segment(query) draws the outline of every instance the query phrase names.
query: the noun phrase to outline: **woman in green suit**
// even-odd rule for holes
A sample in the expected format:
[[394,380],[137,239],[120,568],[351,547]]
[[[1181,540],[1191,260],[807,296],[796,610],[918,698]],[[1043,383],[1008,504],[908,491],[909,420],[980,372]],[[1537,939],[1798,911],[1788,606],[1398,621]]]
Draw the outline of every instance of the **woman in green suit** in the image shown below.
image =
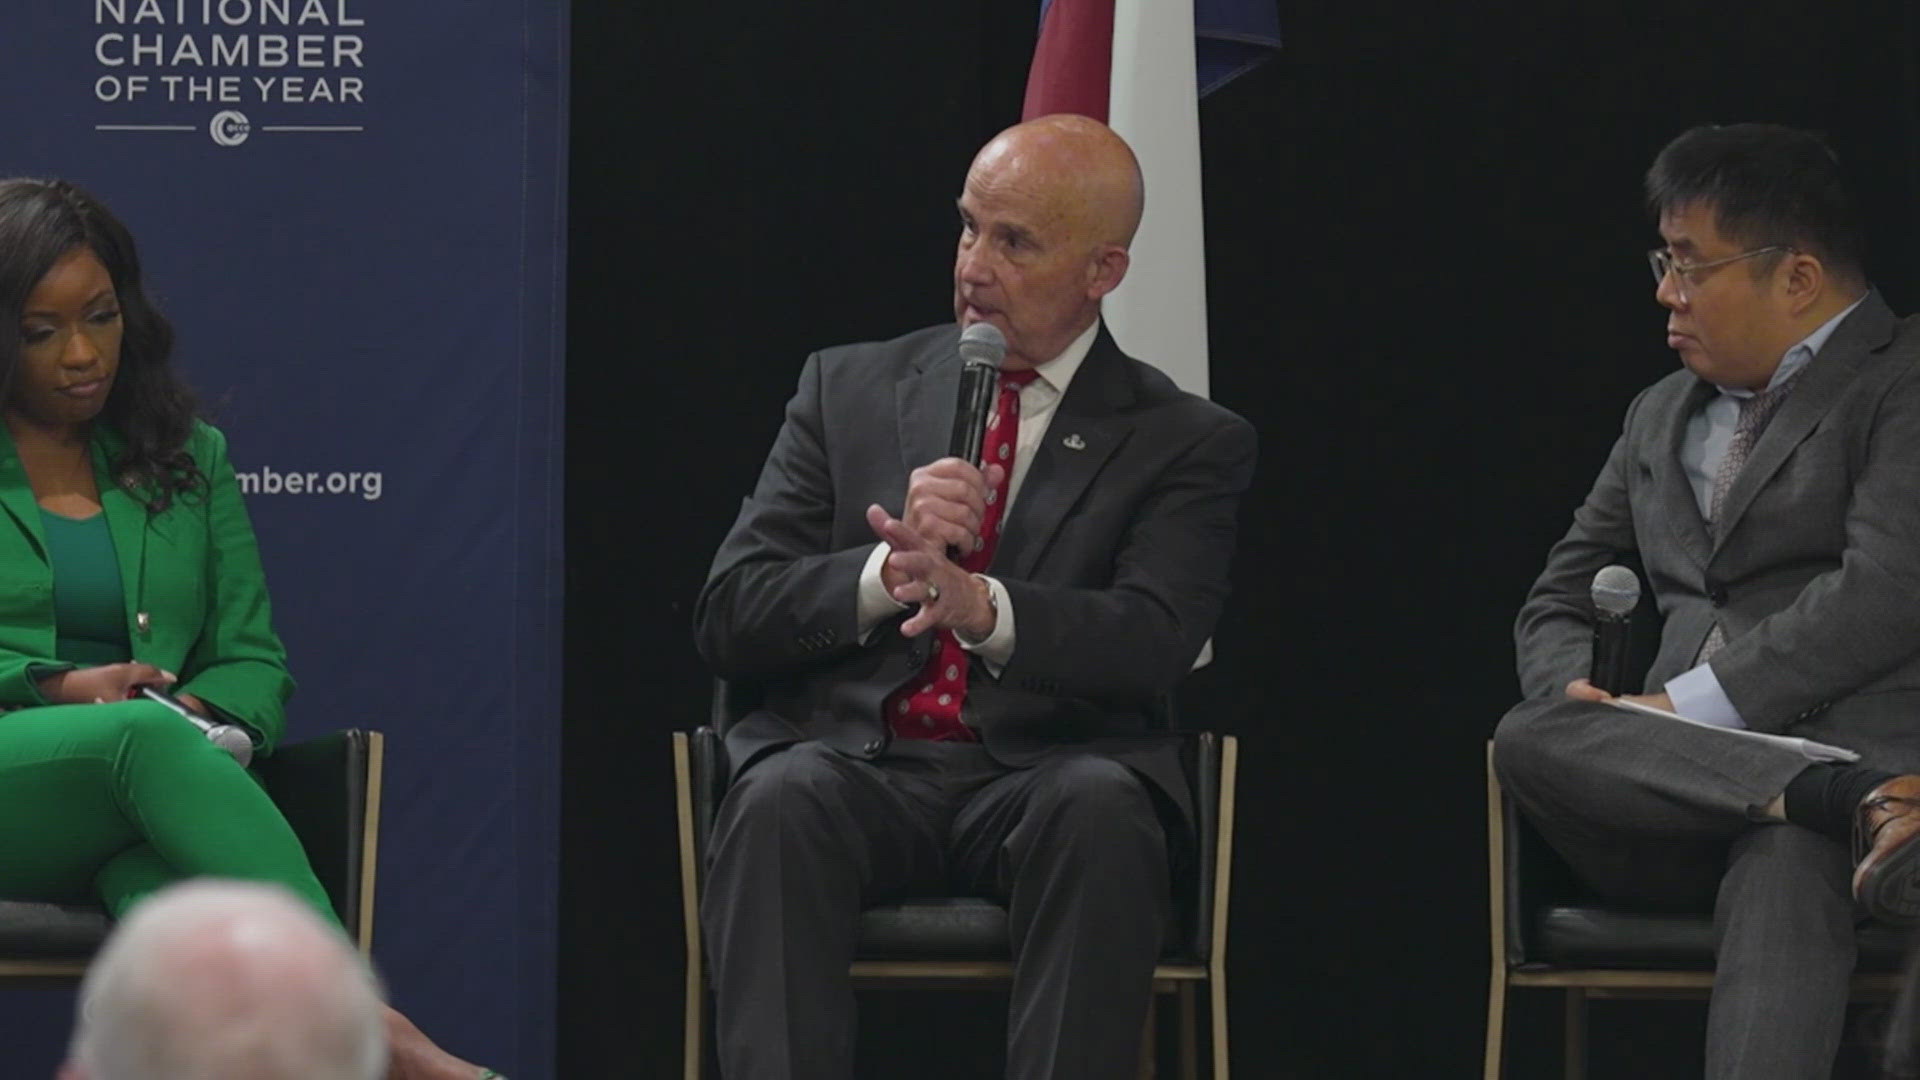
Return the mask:
[[[279,739],[292,686],[271,612],[256,544],[221,433],[195,418],[193,401],[170,367],[172,329],[147,300],[131,235],[97,201],[62,181],[0,180],[0,516],[0,897],[59,901],[96,897],[116,916],[148,893],[182,877],[211,876],[278,883],[338,923],[295,835],[251,774],[185,720],[136,694],[141,686],[163,687],[200,714],[244,728],[262,753]],[[394,1013],[394,1075],[473,1078],[481,1070],[445,1055]]]

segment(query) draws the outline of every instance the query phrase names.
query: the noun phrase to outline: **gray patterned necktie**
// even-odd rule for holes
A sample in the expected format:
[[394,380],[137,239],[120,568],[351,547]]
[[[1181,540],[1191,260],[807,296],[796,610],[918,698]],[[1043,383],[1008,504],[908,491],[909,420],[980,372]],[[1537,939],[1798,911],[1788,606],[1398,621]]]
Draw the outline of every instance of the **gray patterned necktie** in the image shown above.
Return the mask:
[[[1782,402],[1799,379],[1797,373],[1783,382],[1741,400],[1739,417],[1725,454],[1715,475],[1710,494],[1708,523],[1717,539],[1724,534],[1723,510],[1729,493],[1747,462],[1755,445]],[[1726,635],[1717,620],[1699,651],[1696,664],[1704,663],[1726,644]]]

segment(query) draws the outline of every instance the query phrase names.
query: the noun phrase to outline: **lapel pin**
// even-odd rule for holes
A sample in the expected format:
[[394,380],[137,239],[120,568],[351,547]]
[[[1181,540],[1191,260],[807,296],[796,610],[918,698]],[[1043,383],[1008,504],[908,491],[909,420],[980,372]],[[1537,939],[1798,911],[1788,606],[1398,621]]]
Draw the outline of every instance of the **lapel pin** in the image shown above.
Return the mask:
[[142,634],[146,634],[150,632],[151,622],[150,614],[145,611],[140,611],[136,613],[135,621],[138,631]]
[[1085,449],[1087,444],[1081,436],[1077,433],[1072,433],[1063,438],[1063,444],[1066,448],[1078,451]]

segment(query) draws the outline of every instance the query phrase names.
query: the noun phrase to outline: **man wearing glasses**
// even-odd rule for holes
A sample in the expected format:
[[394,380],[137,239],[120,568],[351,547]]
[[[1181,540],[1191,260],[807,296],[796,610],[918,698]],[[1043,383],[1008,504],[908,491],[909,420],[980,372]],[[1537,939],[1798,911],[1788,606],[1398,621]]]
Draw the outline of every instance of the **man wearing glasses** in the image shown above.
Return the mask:
[[[1500,722],[1494,760],[1504,787],[1584,880],[1617,902],[1715,913],[1718,964],[1707,1029],[1707,1075],[1742,1079],[1828,1076],[1840,1038],[1858,918],[1918,922],[1920,915],[1920,748],[1920,324],[1897,319],[1865,279],[1859,230],[1834,157],[1815,136],[1771,125],[1693,128],[1666,146],[1649,170],[1645,189],[1665,245],[1650,254],[1668,340],[1684,366],[1637,395],[1600,476],[1530,592],[1515,629],[1524,700]],[[1634,701],[1699,723],[1618,708],[1586,679],[1592,654],[1590,584],[1603,566],[1636,561],[1663,617],[1656,660]],[[1714,728],[1799,736],[1859,753],[1856,763],[1818,763],[1791,748]]]

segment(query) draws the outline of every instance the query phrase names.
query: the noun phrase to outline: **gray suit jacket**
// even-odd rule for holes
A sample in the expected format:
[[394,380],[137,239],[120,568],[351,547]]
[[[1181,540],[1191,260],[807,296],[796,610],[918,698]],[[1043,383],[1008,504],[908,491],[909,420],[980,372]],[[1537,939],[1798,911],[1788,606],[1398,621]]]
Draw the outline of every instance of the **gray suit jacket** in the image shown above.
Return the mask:
[[[1226,597],[1238,499],[1251,481],[1256,445],[1252,426],[1222,407],[1180,390],[1158,370],[1123,355],[1103,329],[1059,405],[1007,521],[989,573],[1005,584],[1016,618],[1017,648],[997,680],[975,659],[969,672],[968,719],[981,729],[987,750],[1004,764],[1027,765],[1061,745],[1083,745],[1136,766],[1184,806],[1185,790],[1163,736],[1149,732],[1148,713],[1186,672],[1210,635]],[[763,685],[766,707],[732,726],[725,739],[736,772],[770,748],[813,737],[863,759],[882,753],[890,736],[881,716],[883,699],[924,667],[934,637],[904,638],[891,620],[863,643],[856,636],[856,581],[875,540],[863,516],[873,502],[900,516],[910,470],[945,456],[958,386],[957,327],[943,324],[890,341],[827,349],[809,358],[761,476],[717,553],[694,615],[698,649],[718,675]]]
[[1856,748],[1871,759],[1906,768],[1920,763],[1920,370],[1920,320],[1898,321],[1875,292],[1840,324],[1768,425],[1727,499],[1718,537],[1704,522],[1677,453],[1689,418],[1716,391],[1683,368],[1648,388],[1628,407],[1623,432],[1566,536],[1555,545],[1516,622],[1519,672],[1528,697],[1559,696],[1569,680],[1586,676],[1591,656],[1589,587],[1594,573],[1612,561],[1638,559],[1664,622],[1647,685],[1654,690],[1690,667],[1714,621],[1721,620],[1730,641],[1710,662],[1731,701],[1753,729],[1802,735]]

